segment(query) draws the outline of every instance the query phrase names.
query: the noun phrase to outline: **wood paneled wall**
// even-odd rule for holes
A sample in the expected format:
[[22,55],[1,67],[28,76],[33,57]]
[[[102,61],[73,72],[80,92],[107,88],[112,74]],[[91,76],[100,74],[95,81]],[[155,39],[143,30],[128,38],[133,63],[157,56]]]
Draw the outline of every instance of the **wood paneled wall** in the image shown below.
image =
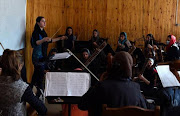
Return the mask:
[[[73,29],[74,33],[78,38],[78,40],[89,40],[92,35],[93,29],[98,29],[101,37],[108,38],[110,39],[108,41],[114,50],[116,47],[116,45],[119,34],[121,31],[127,32],[128,38],[130,40],[134,40],[150,33],[154,35],[155,39],[165,43],[167,35],[174,34],[178,39],[180,36],[180,26],[175,26],[176,10],[176,6],[177,0],[27,0],[27,16],[26,21],[27,25],[26,30],[26,63],[28,80],[30,82],[33,71],[33,67],[31,58],[32,56],[32,49],[30,45],[30,40],[33,29],[35,24],[35,20],[37,16],[45,16],[47,24],[45,29],[49,36],[50,37],[61,27],[60,31],[55,35],[64,34],[66,27],[71,26]],[[140,47],[144,42],[139,40],[136,45]],[[57,45],[54,43],[49,46],[48,50]],[[178,17],[178,23],[180,23],[180,15]],[[178,14],[180,14],[180,9],[179,7]]]

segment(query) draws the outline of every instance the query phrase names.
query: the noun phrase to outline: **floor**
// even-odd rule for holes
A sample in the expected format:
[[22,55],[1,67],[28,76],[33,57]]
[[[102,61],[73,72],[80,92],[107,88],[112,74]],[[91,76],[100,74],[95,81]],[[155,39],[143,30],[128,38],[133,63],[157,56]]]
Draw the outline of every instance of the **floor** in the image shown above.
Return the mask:
[[[61,111],[62,113],[62,109],[61,104],[50,104],[46,101],[48,100],[45,100],[45,106],[47,107],[48,111],[46,116],[62,116]],[[37,88],[33,87],[33,92],[36,93],[36,89]],[[41,97],[40,98],[41,100]]]
[[48,104],[46,100],[45,104],[48,110],[47,115],[48,116],[62,116],[61,113],[62,109],[60,104]]

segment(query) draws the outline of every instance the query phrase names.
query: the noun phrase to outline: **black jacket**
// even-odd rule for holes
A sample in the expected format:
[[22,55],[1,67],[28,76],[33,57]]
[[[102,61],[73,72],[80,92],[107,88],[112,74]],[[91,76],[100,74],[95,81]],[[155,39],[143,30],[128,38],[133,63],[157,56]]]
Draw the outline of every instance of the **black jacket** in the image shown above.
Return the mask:
[[110,107],[116,107],[127,106],[131,105],[138,106],[143,108],[147,108],[146,103],[146,102],[140,92],[140,88],[138,84],[134,82],[133,82],[129,79],[124,79],[120,80],[106,80],[102,82],[100,82],[97,86],[93,87],[91,87],[85,95],[83,95],[81,102],[78,107],[82,110],[87,110],[91,108],[95,109],[96,110],[94,115],[99,115],[99,114],[101,111],[101,105],[103,104],[107,104],[109,108]]

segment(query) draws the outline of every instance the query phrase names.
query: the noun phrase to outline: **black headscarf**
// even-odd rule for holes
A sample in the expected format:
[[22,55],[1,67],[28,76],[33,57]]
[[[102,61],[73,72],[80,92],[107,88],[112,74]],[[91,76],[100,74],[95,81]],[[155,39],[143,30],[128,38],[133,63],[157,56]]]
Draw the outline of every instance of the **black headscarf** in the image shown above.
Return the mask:
[[[98,45],[102,44],[102,42],[99,36],[99,31],[96,29],[93,30],[93,35],[91,39],[92,42],[96,42]],[[98,33],[97,37],[94,37],[94,32],[97,32]]]
[[157,41],[156,43],[154,36],[152,34],[148,34],[146,35],[150,37],[150,39],[145,42],[145,48],[146,48],[148,44],[153,45],[157,45]]

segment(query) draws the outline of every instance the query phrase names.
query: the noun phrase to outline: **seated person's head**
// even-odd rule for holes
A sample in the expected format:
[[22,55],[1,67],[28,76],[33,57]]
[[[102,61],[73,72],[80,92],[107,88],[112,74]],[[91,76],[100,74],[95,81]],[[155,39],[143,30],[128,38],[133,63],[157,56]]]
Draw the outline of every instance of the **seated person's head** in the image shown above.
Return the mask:
[[49,53],[49,56],[51,56],[55,55],[58,51],[56,48],[52,48]]
[[124,39],[127,39],[127,34],[125,32],[121,32],[119,38],[122,42]]
[[7,49],[5,50],[4,50],[1,61],[2,75],[3,76],[11,76],[14,81],[18,80],[19,79],[21,75],[20,73],[22,68],[24,64],[24,61],[22,56],[19,52],[12,50]]
[[147,68],[151,68],[154,64],[154,60],[151,58],[149,58],[147,64]]
[[66,30],[66,34],[64,35],[69,36],[73,34],[73,30],[72,27],[67,27]]
[[168,35],[167,38],[167,45],[171,45],[170,46],[174,44],[176,41],[176,37],[173,35]]
[[146,41],[153,40],[154,38],[152,34],[147,34],[146,39]]
[[90,56],[90,51],[86,48],[85,47],[82,51],[83,59],[87,60]]
[[99,35],[99,34],[98,30],[94,29],[93,32],[93,37],[98,37]]
[[128,52],[122,51],[121,52],[117,52],[113,59],[113,65],[110,73],[110,77],[115,78],[131,78],[132,76],[132,72],[133,60],[131,56]]

